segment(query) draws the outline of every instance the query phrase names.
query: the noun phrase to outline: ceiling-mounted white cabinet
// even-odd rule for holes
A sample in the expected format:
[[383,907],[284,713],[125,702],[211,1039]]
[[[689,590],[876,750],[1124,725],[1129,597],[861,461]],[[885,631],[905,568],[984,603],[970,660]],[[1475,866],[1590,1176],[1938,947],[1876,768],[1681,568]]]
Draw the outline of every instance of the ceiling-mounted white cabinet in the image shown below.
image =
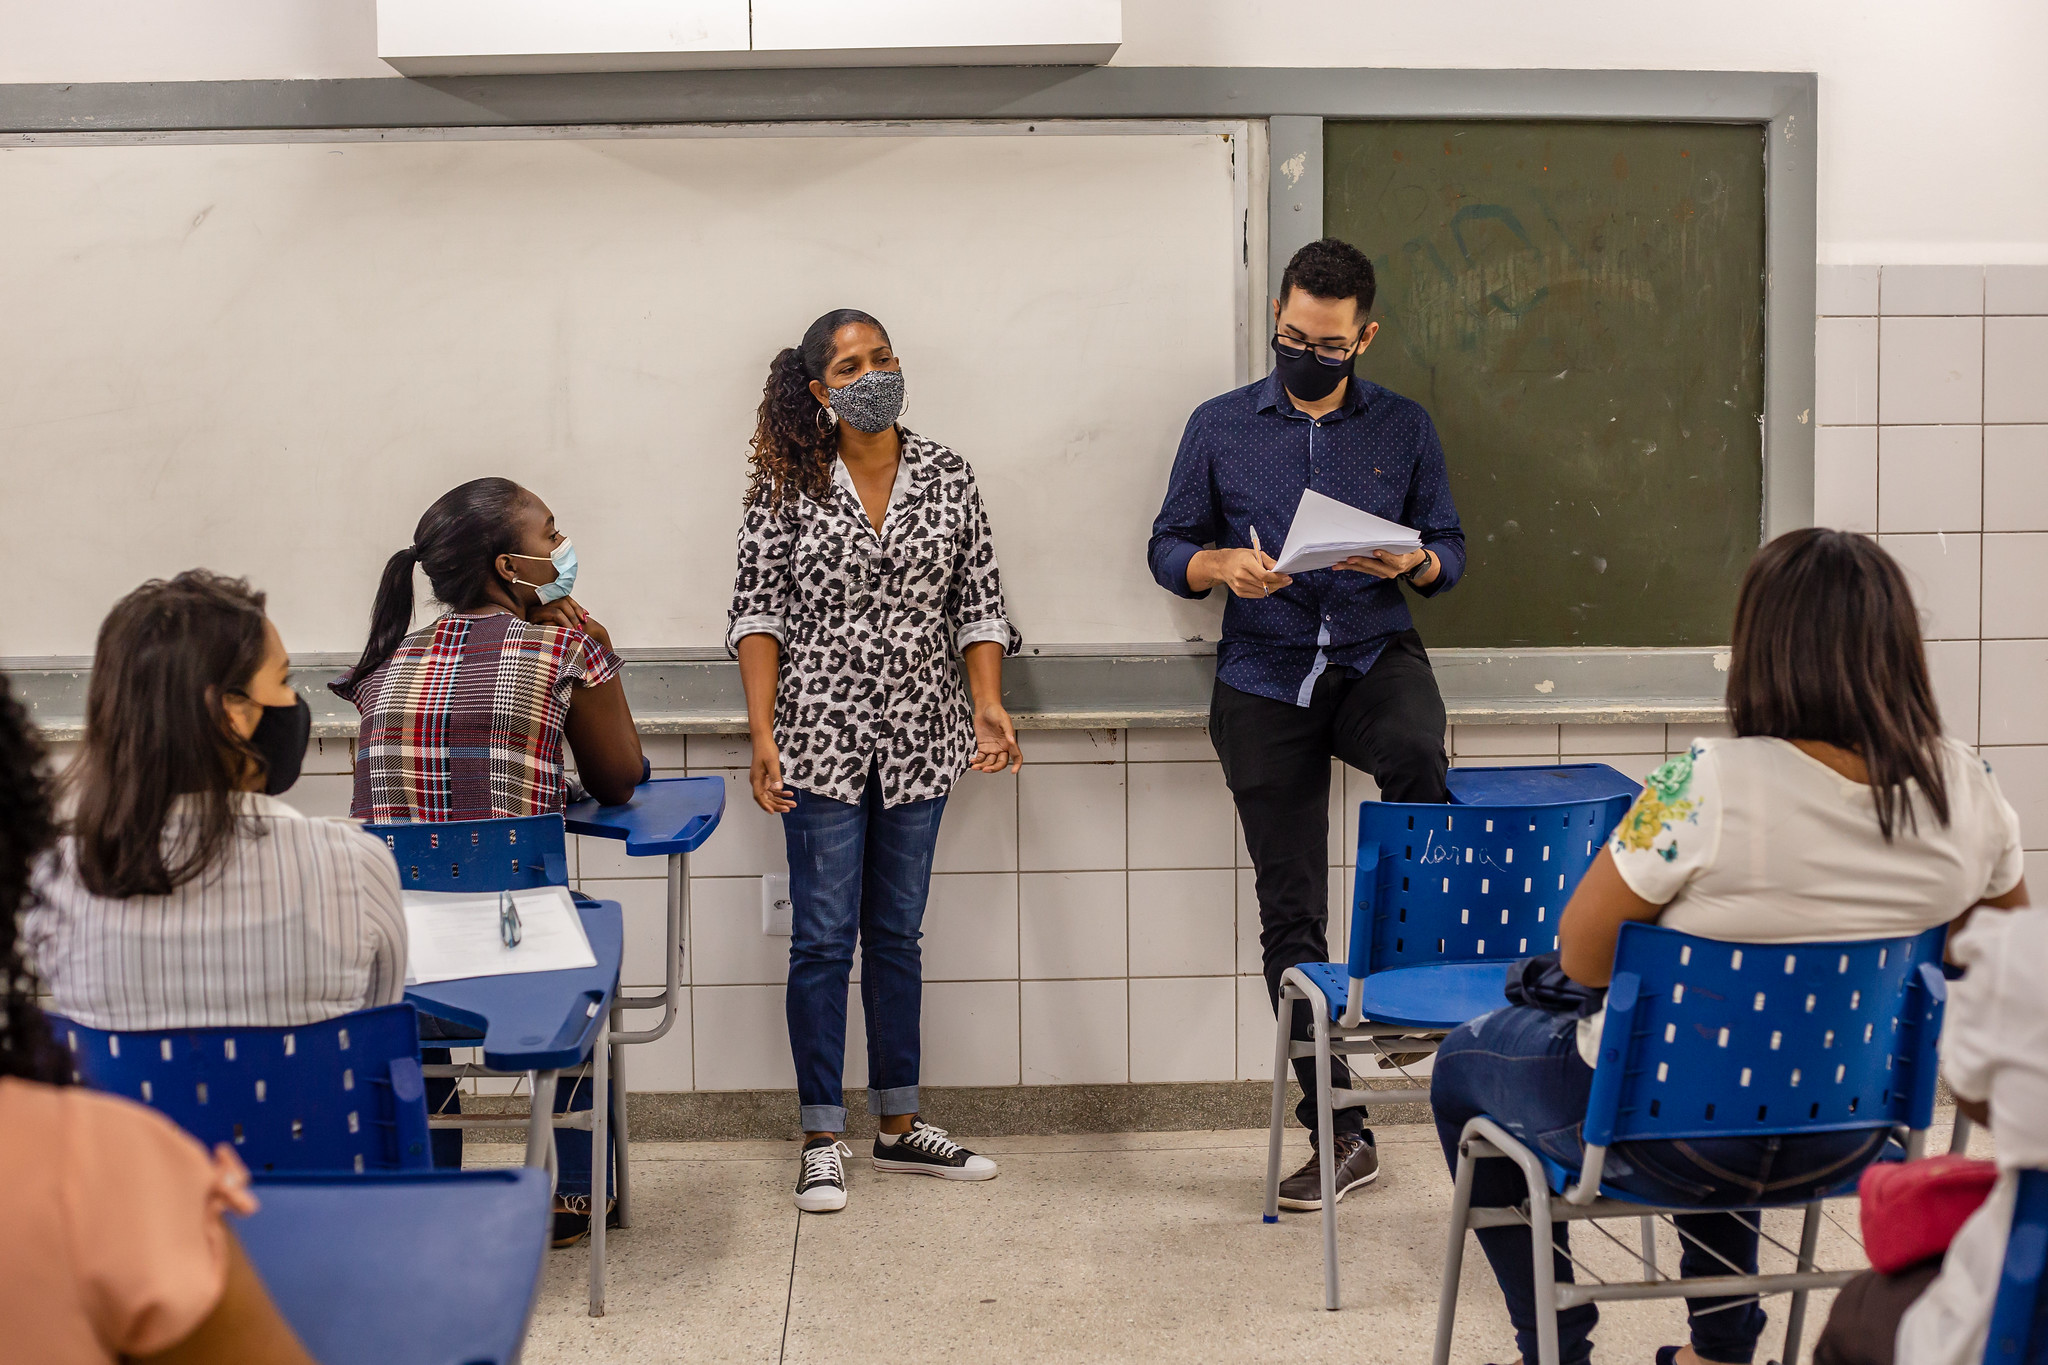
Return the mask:
[[853,5],[841,0],[752,0],[752,45],[757,58],[759,65],[851,66],[870,65],[1096,64],[1107,62],[1121,43],[1121,0],[871,0]]
[[652,70],[689,68],[1032,64],[1095,64],[1107,61],[1121,42],[1121,0],[797,0],[436,0],[377,0],[379,56],[406,75]]
[[749,0],[512,0],[377,0],[379,57],[406,75],[636,70],[751,64]]

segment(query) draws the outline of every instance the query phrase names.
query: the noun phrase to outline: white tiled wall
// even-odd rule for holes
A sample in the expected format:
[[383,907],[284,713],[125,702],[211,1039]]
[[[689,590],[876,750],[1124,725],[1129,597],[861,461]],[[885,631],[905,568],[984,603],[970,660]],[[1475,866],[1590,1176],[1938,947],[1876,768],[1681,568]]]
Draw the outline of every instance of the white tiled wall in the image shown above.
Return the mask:
[[1980,747],[2017,810],[2036,873],[2048,875],[2048,515],[2048,266],[1822,266],[1819,284],[1816,521],[1873,533],[1904,565],[1919,600],[1937,698],[1949,733]]
[[[1253,879],[1219,764],[1202,729],[1024,733],[1026,768],[1015,777],[966,774],[948,805],[925,924],[924,1080],[937,1086],[1262,1079],[1270,1074],[1272,1019],[1261,974]],[[788,939],[761,933],[760,876],[786,871],[779,822],[754,808],[746,785],[744,740],[698,737],[649,741],[658,775],[713,774],[728,783],[725,822],[692,863],[692,918],[685,965],[685,1016],[667,1040],[627,1054],[633,1090],[790,1088],[794,1083],[783,1011]],[[1689,741],[1692,727],[1455,726],[1449,740],[1455,762],[1467,765],[1607,761],[1638,778]],[[572,862],[583,890],[623,903],[627,924],[626,984],[660,982],[665,865],[626,858],[616,843],[578,838]],[[1333,763],[1330,843],[1333,953],[1344,954],[1357,803],[1378,794],[1366,775]],[[292,793],[311,814],[346,812],[345,755],[323,762],[336,786]],[[865,1083],[864,1031],[856,985],[849,1004],[848,1083]]]
[[[1270,1076],[1273,1025],[1262,973],[1253,877],[1228,791],[1205,730],[1025,731],[1026,766],[1018,776],[964,775],[945,813],[925,927],[924,1080],[937,1086],[1264,1079]],[[716,775],[726,782],[727,810],[719,831],[693,860],[682,1018],[663,1041],[627,1051],[628,1086],[641,1091],[793,1088],[783,996],[789,939],[761,933],[761,875],[787,872],[779,821],[753,806],[746,778],[744,737],[646,738],[657,776]],[[1453,727],[1448,746],[1460,766],[1605,761],[1638,779],[1686,744],[1699,727],[1471,725]],[[572,838],[571,865],[583,891],[622,903],[626,924],[625,985],[644,989],[663,980],[665,861],[627,858],[619,842]],[[1366,774],[1333,763],[1329,810],[1332,955],[1345,954],[1358,803],[1379,795]],[[310,815],[346,816],[351,788],[349,744],[320,741],[289,799]],[[2042,758],[2027,818],[2048,829],[2048,740],[2030,698],[1997,699],[2003,742],[2043,745],[2013,752]],[[865,1084],[865,1036],[855,966],[845,1080]],[[1992,642],[2032,650],[2048,671],[2048,640]]]

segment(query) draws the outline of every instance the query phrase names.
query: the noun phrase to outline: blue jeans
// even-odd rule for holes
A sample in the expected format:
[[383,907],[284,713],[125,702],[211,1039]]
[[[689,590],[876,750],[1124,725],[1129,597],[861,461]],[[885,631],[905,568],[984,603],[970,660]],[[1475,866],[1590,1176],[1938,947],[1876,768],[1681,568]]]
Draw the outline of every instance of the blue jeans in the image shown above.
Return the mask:
[[921,1023],[921,930],[944,797],[883,808],[879,778],[871,771],[861,802],[852,805],[796,789],[794,809],[783,816],[791,883],[792,929],[786,1010],[804,1132],[843,1132],[847,1121],[842,1088],[848,989],[856,941],[860,947],[869,1075],[868,1109],[874,1115],[917,1113]]
[[[1540,1154],[1575,1169],[1583,1159],[1582,1127],[1593,1073],[1576,1051],[1576,1019],[1511,1005],[1454,1029],[1436,1055],[1430,1099],[1445,1158],[1455,1173],[1461,1133],[1468,1119],[1485,1114]],[[1863,1130],[1782,1138],[1753,1137],[1618,1144],[1609,1150],[1602,1183],[1652,1204],[1740,1208],[1762,1202],[1793,1202],[1852,1179],[1881,1150],[1883,1132]],[[1681,1273],[1688,1278],[1757,1271],[1756,1214],[1699,1213],[1676,1216],[1682,1244]],[[1527,1228],[1502,1227],[1476,1232],[1501,1287],[1525,1362],[1537,1361],[1533,1247]],[[1743,1365],[1750,1361],[1767,1316],[1751,1298],[1724,1297],[1687,1299],[1693,1349],[1707,1360]],[[1506,1160],[1488,1159],[1474,1167],[1473,1205],[1512,1207],[1527,1197],[1521,1169]],[[1597,1308],[1587,1303],[1558,1313],[1559,1360],[1565,1365],[1587,1361]],[[1553,1267],[1558,1284],[1572,1281],[1566,1224],[1555,1225]]]

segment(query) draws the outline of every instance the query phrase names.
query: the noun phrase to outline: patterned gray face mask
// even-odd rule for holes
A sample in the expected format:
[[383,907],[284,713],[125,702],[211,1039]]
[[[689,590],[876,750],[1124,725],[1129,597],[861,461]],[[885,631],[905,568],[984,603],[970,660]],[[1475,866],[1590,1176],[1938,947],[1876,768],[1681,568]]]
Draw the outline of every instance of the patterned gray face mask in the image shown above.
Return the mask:
[[892,425],[903,410],[905,399],[904,377],[900,371],[871,370],[846,387],[830,390],[832,411],[855,428],[868,433],[879,433]]

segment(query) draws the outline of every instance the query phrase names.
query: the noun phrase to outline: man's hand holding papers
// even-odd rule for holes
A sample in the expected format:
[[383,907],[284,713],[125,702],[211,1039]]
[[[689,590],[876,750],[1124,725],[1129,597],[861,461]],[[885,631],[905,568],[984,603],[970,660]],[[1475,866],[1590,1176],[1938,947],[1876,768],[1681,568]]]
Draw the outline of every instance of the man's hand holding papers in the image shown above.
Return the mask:
[[1423,552],[1419,535],[1413,530],[1308,489],[1303,492],[1275,569],[1283,575],[1333,567],[1367,572],[1382,577],[1394,577],[1419,562]]

